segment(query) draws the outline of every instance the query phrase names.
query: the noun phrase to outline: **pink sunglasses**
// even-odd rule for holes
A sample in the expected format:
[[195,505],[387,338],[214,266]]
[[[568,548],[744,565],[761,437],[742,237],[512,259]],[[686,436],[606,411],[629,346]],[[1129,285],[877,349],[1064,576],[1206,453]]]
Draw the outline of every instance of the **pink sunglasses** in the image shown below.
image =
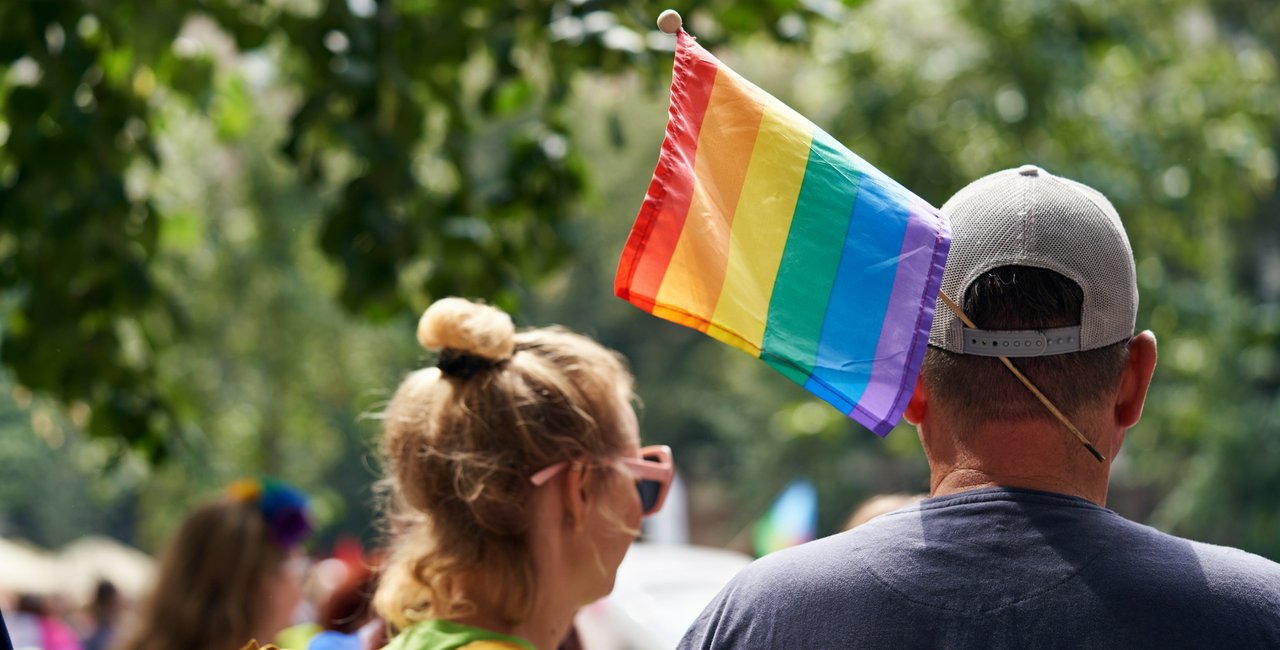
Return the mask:
[[[635,480],[644,515],[651,515],[660,510],[665,501],[674,473],[674,467],[671,449],[663,444],[641,448],[640,453],[641,458],[619,457],[612,460],[627,469]],[[540,486],[546,483],[572,463],[569,461],[563,461],[544,468],[533,475],[530,480],[533,485]]]

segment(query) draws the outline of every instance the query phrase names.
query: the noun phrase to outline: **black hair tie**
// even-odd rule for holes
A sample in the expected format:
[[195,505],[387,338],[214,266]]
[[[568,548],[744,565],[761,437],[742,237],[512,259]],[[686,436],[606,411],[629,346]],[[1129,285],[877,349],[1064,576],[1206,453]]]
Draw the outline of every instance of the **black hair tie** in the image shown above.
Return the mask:
[[462,379],[469,379],[479,372],[491,369],[500,362],[463,351],[451,349],[445,349],[440,352],[436,366],[446,375]]

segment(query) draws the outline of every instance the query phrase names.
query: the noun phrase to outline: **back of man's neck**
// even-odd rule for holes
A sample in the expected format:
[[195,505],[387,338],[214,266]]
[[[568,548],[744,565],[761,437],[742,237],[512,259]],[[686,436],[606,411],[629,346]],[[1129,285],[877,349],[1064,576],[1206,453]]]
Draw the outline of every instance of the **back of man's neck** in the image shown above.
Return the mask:
[[1009,487],[1035,490],[1081,497],[1100,506],[1105,506],[1107,489],[1106,483],[1102,482],[1100,486],[1063,477],[1023,472],[993,472],[974,467],[955,467],[933,478],[931,496],[938,497],[984,488],[997,487]]

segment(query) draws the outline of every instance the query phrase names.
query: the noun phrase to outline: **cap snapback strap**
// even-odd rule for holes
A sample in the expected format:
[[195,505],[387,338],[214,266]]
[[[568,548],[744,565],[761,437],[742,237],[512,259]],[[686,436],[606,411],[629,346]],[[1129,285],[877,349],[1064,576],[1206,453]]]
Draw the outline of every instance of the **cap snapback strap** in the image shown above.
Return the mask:
[[1080,351],[1080,326],[1067,327],[1038,330],[982,330],[963,327],[963,354],[978,356],[1032,357],[1053,355]]

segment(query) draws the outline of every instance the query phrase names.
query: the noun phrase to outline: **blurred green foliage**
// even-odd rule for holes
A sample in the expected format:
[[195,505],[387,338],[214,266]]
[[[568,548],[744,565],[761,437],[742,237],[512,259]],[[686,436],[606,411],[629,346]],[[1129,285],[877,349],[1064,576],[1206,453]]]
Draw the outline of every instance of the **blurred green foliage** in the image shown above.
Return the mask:
[[[8,524],[46,544],[63,542],[74,528],[136,530],[147,546],[160,540],[191,499],[245,473],[276,472],[315,491],[327,532],[370,536],[369,485],[376,475],[366,419],[421,356],[412,339],[413,319],[434,296],[480,295],[515,310],[521,324],[565,323],[627,353],[637,374],[645,439],[672,444],[691,489],[698,542],[734,542],[793,476],[806,475],[819,487],[821,530],[833,532],[857,502],[875,493],[924,490],[928,474],[913,431],[904,425],[881,442],[749,357],[611,299],[613,265],[645,191],[662,134],[672,41],[649,27],[663,4],[599,2],[476,3],[355,0],[100,2],[0,4],[0,282],[3,336],[0,359],[14,374],[0,422],[1,463],[38,489],[63,476],[76,492],[107,482],[94,511],[55,524],[23,507],[23,490],[0,491]],[[1274,3],[1242,0],[818,2],[722,0],[684,5],[685,27],[746,76],[800,110],[867,159],[936,205],[978,175],[1029,161],[1096,186],[1114,200],[1130,231],[1143,295],[1139,325],[1161,336],[1161,360],[1148,408],[1115,468],[1112,507],[1163,528],[1280,557],[1280,306],[1280,195],[1276,190],[1280,113],[1280,13]]]
[[[18,297],[5,322],[0,359],[25,386],[89,408],[92,434],[123,437],[152,459],[162,459],[189,420],[174,412],[173,396],[156,375],[154,355],[187,334],[188,317],[152,277],[162,222],[174,215],[157,212],[153,191],[133,178],[148,167],[164,173],[155,138],[165,129],[161,106],[183,101],[215,121],[221,136],[234,141],[247,133],[254,99],[243,80],[220,78],[218,68],[256,57],[297,96],[288,108],[289,130],[280,145],[289,162],[326,201],[318,205],[320,249],[343,269],[338,297],[345,306],[375,319],[389,319],[444,293],[481,295],[513,309],[517,288],[563,266],[571,249],[562,225],[582,194],[586,175],[567,110],[572,79],[580,74],[638,69],[654,77],[663,67],[647,46],[638,15],[619,4],[543,0],[535,3],[469,2],[167,0],[159,2],[9,2],[0,7],[0,108],[6,135],[0,169],[0,285]],[[799,2],[720,3],[698,10],[710,16],[720,12],[739,30],[754,31],[799,8]]]
[[[381,341],[378,329],[334,309],[337,304],[369,321],[403,325],[435,295],[475,294],[514,310],[522,288],[565,266],[575,237],[564,227],[586,191],[587,171],[572,129],[572,83],[581,76],[640,72],[657,89],[668,65],[647,26],[658,9],[603,2],[467,3],[460,2],[167,0],[160,2],[74,0],[0,5],[0,285],[4,300],[0,361],[13,373],[17,390],[48,396],[76,415],[68,441],[88,432],[107,453],[100,466],[169,461],[147,478],[163,521],[183,506],[165,506],[175,492],[198,495],[237,475],[269,471],[319,486],[327,477],[359,494],[371,476],[357,419],[376,404],[364,391],[392,386],[400,368],[379,354],[406,358],[404,344]],[[721,2],[690,11],[690,18],[749,32],[771,29],[781,16],[812,16],[796,2]]]

